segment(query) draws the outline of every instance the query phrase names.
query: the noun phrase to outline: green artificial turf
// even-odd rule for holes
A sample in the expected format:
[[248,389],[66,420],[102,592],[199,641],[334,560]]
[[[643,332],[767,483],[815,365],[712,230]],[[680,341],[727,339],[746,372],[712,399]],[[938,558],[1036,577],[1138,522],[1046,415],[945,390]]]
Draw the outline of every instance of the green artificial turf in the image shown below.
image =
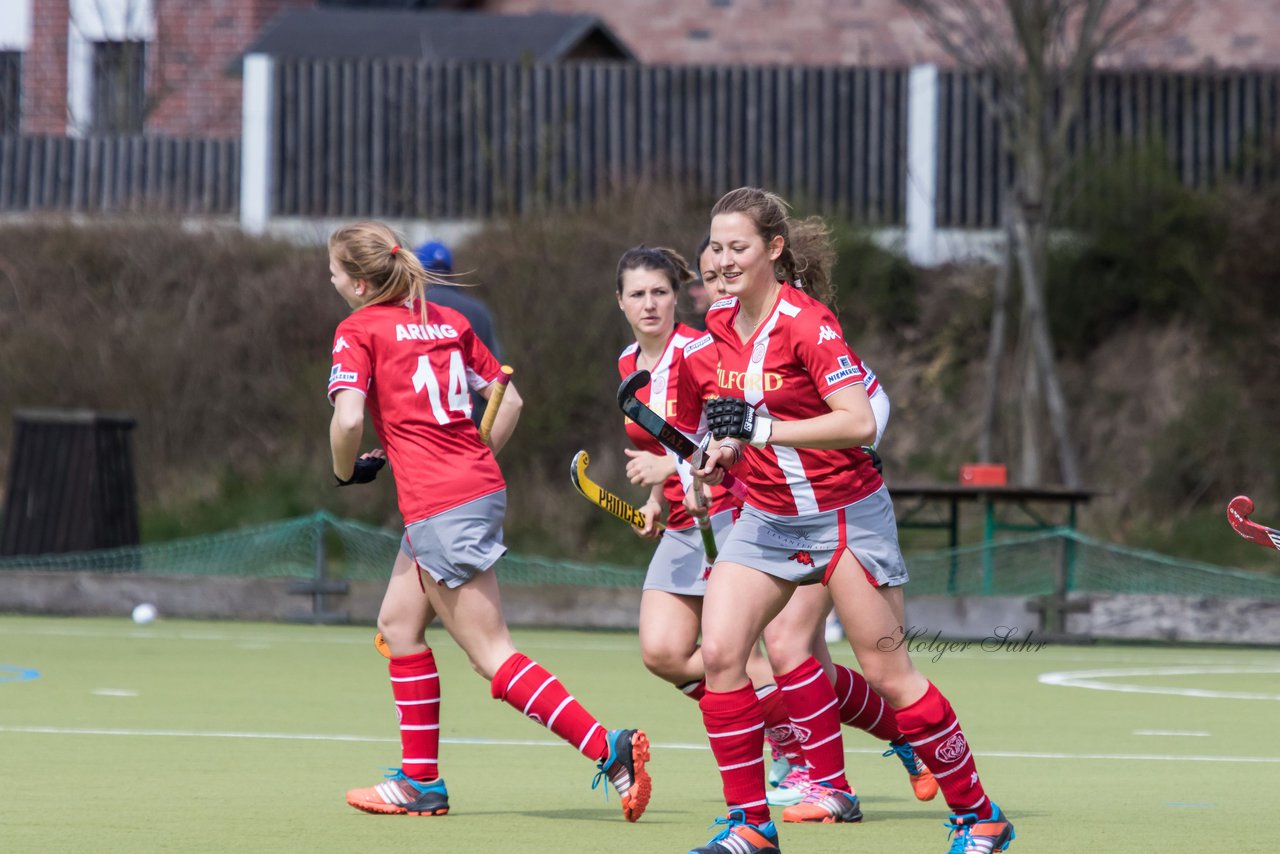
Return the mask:
[[[515,630],[517,645],[552,671],[607,727],[644,727],[653,743],[654,800],[638,825],[624,823],[614,797],[590,788],[594,765],[498,701],[445,635],[430,633],[443,676],[442,769],[450,791],[451,814],[438,818],[365,815],[344,804],[344,789],[378,782],[384,767],[398,765],[399,747],[385,664],[373,649],[370,628],[165,621],[139,628],[126,619],[75,619],[0,616],[0,850],[7,852],[207,851],[212,852],[682,852],[707,840],[724,804],[696,705],[643,670],[633,634]],[[1047,647],[1038,651],[983,651],[975,645],[961,651],[916,654],[917,663],[953,702],[975,751],[986,790],[1015,821],[1018,834],[1012,853],[1270,851],[1280,782],[1280,651],[1168,646]],[[781,826],[784,852],[945,852],[944,804],[915,802],[903,770],[870,736],[845,729],[848,770],[867,817],[861,825]],[[1044,672],[1102,671],[1094,681],[1163,693],[1107,691],[1043,684]],[[842,645],[836,660],[853,663]]]

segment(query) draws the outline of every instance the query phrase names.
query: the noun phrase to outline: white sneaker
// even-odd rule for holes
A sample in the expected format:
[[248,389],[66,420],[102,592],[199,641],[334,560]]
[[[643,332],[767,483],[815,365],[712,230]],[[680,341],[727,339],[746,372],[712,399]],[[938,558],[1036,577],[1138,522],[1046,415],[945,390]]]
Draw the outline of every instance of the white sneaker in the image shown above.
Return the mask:
[[804,798],[809,786],[809,770],[807,764],[792,765],[789,773],[779,784],[777,788],[767,792],[766,797],[767,803],[771,806],[792,806],[801,802]]

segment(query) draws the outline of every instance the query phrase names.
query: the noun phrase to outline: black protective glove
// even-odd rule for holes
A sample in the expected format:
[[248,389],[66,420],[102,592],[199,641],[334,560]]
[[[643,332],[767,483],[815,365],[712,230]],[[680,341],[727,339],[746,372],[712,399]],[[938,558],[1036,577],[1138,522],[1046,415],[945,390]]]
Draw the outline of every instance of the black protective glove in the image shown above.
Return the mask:
[[745,401],[737,398],[713,398],[704,405],[709,431],[718,439],[732,438],[745,440],[758,447],[763,447],[771,437],[773,419],[757,414],[754,408]]
[[334,475],[337,486],[341,487],[356,484],[369,483],[375,479],[379,470],[386,464],[385,458],[375,457],[361,457],[356,460],[352,476],[348,480],[343,480]]
[[863,449],[869,456],[877,473],[883,476],[883,463],[881,458],[875,449],[870,447],[864,447]]

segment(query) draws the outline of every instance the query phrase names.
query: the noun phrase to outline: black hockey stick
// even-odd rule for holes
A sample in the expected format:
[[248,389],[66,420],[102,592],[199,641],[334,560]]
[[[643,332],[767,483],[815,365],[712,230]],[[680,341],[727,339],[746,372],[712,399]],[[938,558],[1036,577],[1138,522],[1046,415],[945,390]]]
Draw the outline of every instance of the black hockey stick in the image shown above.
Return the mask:
[[[694,443],[691,439],[637,399],[634,393],[649,383],[650,373],[646,369],[632,373],[622,381],[618,391],[618,402],[623,413],[639,426],[682,459],[688,461],[695,470],[702,468],[705,461],[705,450]],[[745,485],[726,471],[721,485],[741,500],[745,500],[747,492]]]

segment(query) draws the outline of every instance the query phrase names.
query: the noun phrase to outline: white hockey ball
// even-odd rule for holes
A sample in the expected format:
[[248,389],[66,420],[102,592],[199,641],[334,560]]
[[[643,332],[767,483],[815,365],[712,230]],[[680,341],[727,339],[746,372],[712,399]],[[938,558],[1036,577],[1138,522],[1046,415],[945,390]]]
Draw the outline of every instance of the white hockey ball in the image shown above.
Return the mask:
[[154,604],[148,603],[140,603],[132,611],[132,619],[134,623],[141,625],[145,625],[154,621],[158,617],[158,612]]

